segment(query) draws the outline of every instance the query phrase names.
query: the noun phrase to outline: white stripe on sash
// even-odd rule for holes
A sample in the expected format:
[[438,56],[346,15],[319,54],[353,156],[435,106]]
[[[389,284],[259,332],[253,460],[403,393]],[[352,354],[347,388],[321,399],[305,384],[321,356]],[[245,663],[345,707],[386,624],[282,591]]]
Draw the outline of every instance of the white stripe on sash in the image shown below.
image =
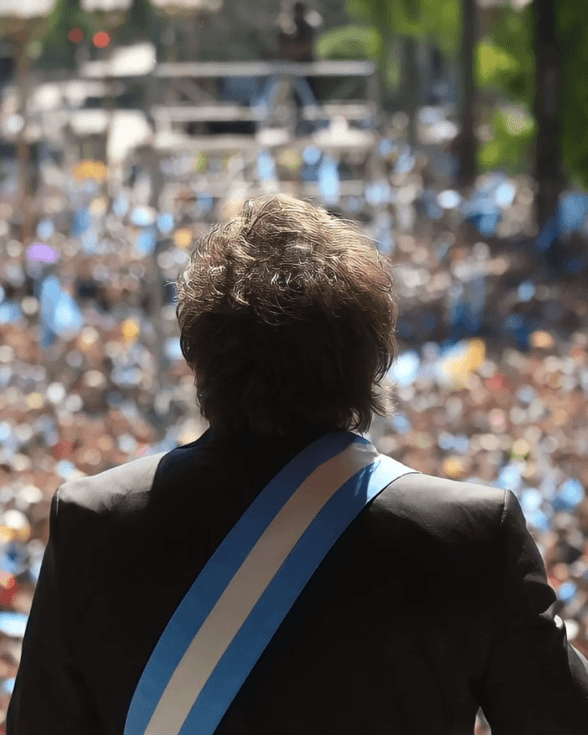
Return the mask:
[[343,451],[314,470],[278,512],[229,583],[195,636],[174,672],[156,707],[145,731],[145,735],[178,735],[195,701],[235,636],[292,550],[319,512],[343,485],[362,469],[374,463],[380,456],[373,445],[354,442]]

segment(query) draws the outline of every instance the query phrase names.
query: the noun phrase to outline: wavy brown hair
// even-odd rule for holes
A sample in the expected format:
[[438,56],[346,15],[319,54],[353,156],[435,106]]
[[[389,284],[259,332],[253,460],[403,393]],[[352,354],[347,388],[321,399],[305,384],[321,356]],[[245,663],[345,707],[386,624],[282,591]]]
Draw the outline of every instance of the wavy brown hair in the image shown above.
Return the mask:
[[390,394],[380,385],[396,354],[395,324],[398,312],[389,265],[354,223],[330,216],[327,212],[288,195],[261,196],[245,203],[241,215],[224,224],[217,225],[199,242],[178,282],[177,318],[180,326],[182,354],[195,375],[196,392],[201,414],[220,432],[249,431],[264,437],[306,427],[368,431],[374,412],[385,416],[391,409]]

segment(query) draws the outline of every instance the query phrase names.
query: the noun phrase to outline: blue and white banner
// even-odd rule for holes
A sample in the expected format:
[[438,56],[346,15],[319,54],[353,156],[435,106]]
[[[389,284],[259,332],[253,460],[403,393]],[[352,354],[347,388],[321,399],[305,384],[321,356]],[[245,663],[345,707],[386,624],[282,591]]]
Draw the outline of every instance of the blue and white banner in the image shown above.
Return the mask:
[[184,598],[166,627],[145,668],[133,697],[127,717],[124,735],[212,735],[250,672],[305,585],[340,535],[368,503],[397,478],[415,471],[378,452],[369,440],[350,432],[333,432],[325,435],[305,449],[280,471],[257,497],[213,555]]

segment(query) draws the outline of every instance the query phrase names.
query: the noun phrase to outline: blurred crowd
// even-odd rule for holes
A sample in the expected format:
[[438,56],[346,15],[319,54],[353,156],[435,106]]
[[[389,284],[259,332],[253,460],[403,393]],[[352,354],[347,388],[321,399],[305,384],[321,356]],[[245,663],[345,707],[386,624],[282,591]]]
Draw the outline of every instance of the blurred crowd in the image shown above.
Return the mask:
[[[585,218],[576,213],[575,233],[559,239],[570,253],[555,257],[551,241],[538,247],[529,224],[533,195],[531,182],[499,175],[483,177],[467,201],[449,187],[439,191],[429,158],[386,140],[380,146],[383,174],[351,197],[338,193],[339,172],[314,150],[300,156],[299,164],[318,185],[318,196],[335,214],[357,218],[392,265],[401,307],[398,334],[402,350],[387,379],[396,386],[397,408],[393,417],[375,419],[370,435],[380,450],[425,473],[510,489],[517,494],[546,563],[571,642],[588,654],[588,501],[583,490],[588,484],[588,298],[581,281],[582,263],[566,269]],[[42,187],[36,201],[36,238],[24,243],[18,239],[19,205],[8,189],[0,191],[0,710],[6,710],[20,655],[20,646],[47,537],[49,504],[59,484],[78,476],[94,474],[146,454],[166,451],[196,439],[206,427],[196,408],[193,376],[181,356],[175,310],[175,281],[200,233],[234,206],[226,199],[184,186],[156,208],[141,171],[116,192],[109,191],[99,164],[89,161],[71,174],[53,175]],[[235,172],[235,160],[203,164],[201,157],[187,169],[200,180],[224,167]],[[257,160],[261,190],[267,183],[268,151]],[[556,220],[562,232],[575,230],[563,216]],[[177,177],[179,164],[169,169],[169,179]]]

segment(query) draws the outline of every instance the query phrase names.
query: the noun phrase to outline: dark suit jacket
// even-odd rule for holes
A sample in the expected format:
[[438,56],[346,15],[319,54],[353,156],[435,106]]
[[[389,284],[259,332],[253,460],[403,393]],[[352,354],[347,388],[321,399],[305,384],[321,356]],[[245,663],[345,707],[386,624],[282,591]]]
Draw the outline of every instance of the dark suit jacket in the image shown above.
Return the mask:
[[[563,622],[552,613],[555,594],[547,582],[542,558],[527,528],[516,496],[510,491],[413,474],[397,479],[367,507],[340,538],[299,597],[220,724],[216,735],[472,735],[477,708],[481,705],[495,735],[586,735],[588,731],[588,661],[568,643]],[[50,536],[25,637],[22,660],[7,718],[7,735],[121,735],[132,695],[145,665],[166,624],[206,562],[255,497],[284,464],[321,434],[310,432],[267,442],[244,436],[225,441],[209,430],[202,440],[61,485],[52,500]]]

